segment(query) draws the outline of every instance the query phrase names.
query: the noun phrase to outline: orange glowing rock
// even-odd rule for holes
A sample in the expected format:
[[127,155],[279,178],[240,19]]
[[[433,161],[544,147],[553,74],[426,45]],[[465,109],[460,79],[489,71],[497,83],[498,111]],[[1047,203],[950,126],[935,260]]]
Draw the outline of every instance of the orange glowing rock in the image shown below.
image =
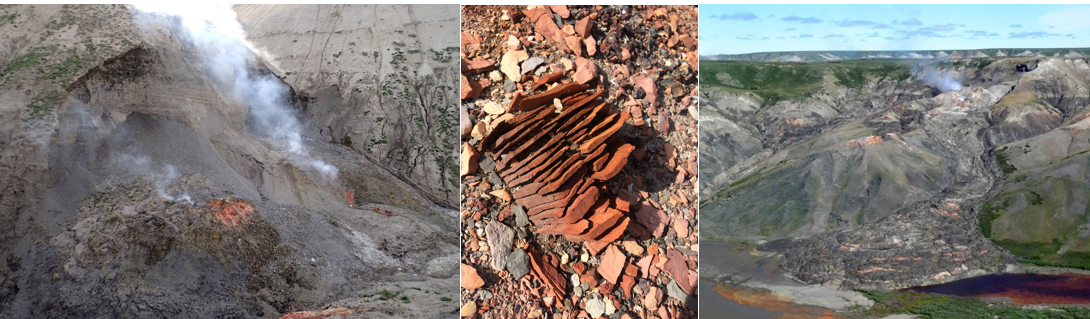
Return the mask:
[[238,226],[246,219],[248,215],[253,213],[254,211],[253,207],[244,200],[236,198],[227,198],[225,199],[210,199],[209,204],[212,208],[214,216],[224,224],[230,226]]

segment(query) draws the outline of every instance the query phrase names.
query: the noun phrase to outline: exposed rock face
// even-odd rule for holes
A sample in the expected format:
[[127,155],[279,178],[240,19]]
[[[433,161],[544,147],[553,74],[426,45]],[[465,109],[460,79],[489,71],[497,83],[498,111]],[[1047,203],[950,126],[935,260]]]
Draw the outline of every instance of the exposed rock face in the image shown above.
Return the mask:
[[[807,97],[767,102],[758,94],[714,87],[702,89],[702,123],[710,125],[702,137],[701,171],[719,175],[703,179],[701,216],[706,228],[701,235],[713,238],[771,239],[761,249],[778,253],[782,275],[807,283],[846,288],[887,289],[949,281],[978,273],[999,271],[1017,258],[1002,247],[1012,242],[1061,242],[1050,248],[1059,253],[1088,249],[1089,221],[1082,214],[1086,209],[1085,190],[1087,165],[1078,161],[1089,147],[1082,136],[1089,95],[1090,68],[1084,59],[1042,58],[1010,58],[1006,59],[960,60],[937,68],[960,79],[963,90],[942,92],[917,77],[867,76],[863,85],[853,89],[841,74],[827,74]],[[1041,221],[1066,220],[1061,230]],[[719,76],[720,80],[741,85],[736,76]]]
[[416,188],[436,204],[451,208],[457,207],[457,138],[459,86],[451,85],[459,80],[458,39],[451,35],[458,30],[458,14],[450,5],[240,5],[235,8],[250,40],[278,75],[309,103],[303,110],[320,130],[323,139],[348,146],[380,165],[388,167],[393,174]]
[[[441,200],[342,143],[320,137],[330,131],[323,119],[336,118],[349,102],[321,104],[301,94],[293,94],[286,82],[283,102],[304,111],[294,114],[303,124],[301,134],[311,157],[339,167],[339,182],[298,164],[278,144],[256,135],[247,101],[225,89],[211,76],[205,53],[173,25],[162,20],[140,20],[128,6],[2,6],[0,11],[18,14],[11,24],[0,25],[0,41],[27,34],[27,45],[11,48],[17,59],[1,61],[0,92],[0,195],[0,256],[8,267],[0,267],[0,317],[268,317],[303,309],[313,309],[335,301],[359,316],[438,316],[456,309],[456,302],[440,302],[437,296],[418,297],[409,286],[423,286],[452,295],[456,292],[457,235],[450,223],[456,213],[441,207]],[[400,301],[365,305],[388,315],[365,312],[359,286],[394,289],[392,282],[400,283],[421,309],[399,308]],[[252,76],[272,76],[264,61],[248,60]],[[35,67],[12,67],[17,61],[36,61]],[[392,213],[386,216],[369,213],[372,208]],[[359,195],[353,204],[344,187]]]

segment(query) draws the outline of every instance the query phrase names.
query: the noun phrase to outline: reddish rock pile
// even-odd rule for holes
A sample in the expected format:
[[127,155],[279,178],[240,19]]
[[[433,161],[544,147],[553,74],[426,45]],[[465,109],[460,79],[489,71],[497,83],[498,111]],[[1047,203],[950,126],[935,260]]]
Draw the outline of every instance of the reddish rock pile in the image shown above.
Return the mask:
[[[538,233],[562,235],[575,242],[592,241],[611,242],[621,237],[629,223],[630,203],[612,193],[602,182],[611,179],[621,171],[634,147],[618,138],[618,130],[631,117],[628,113],[616,111],[598,98],[606,91],[600,86],[594,92],[588,91],[586,85],[571,82],[530,97],[516,96],[508,107],[508,111],[516,111],[515,116],[499,124],[481,141],[481,145],[492,158],[500,158],[495,167],[506,184],[513,192],[514,202],[526,208],[531,221],[540,226]],[[559,106],[554,105],[553,100],[559,100]]]

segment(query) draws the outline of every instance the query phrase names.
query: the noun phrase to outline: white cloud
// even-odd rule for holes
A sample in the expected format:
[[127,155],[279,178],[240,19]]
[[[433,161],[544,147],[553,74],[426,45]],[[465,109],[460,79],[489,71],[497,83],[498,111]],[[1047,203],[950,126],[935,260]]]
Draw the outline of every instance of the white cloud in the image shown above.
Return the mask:
[[1050,13],[1043,15],[1040,19],[1043,25],[1049,25],[1054,26],[1058,29],[1063,30],[1070,30],[1075,29],[1090,28],[1090,19],[1086,19],[1090,14],[1090,7],[1081,7],[1079,8],[1070,8]]

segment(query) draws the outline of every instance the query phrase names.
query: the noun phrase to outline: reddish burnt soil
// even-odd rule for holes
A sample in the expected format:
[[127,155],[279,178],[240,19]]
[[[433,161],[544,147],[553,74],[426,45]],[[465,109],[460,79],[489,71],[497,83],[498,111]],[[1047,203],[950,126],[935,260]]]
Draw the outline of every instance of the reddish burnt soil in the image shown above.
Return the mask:
[[241,199],[235,198],[225,198],[223,199],[209,199],[209,206],[214,216],[225,225],[237,227],[246,220],[247,216],[255,211],[253,207],[247,202]]
[[462,6],[462,171],[461,216],[463,245],[462,264],[473,269],[483,282],[462,283],[462,315],[468,317],[535,318],[547,315],[556,318],[687,318],[696,316],[698,225],[696,218],[697,123],[696,118],[697,8],[690,6]]
[[[728,284],[714,284],[712,288],[714,292],[727,299],[742,305],[758,307],[772,313],[772,317],[778,319],[810,318],[825,319],[830,319],[843,318],[844,316],[831,310],[818,307],[801,305],[793,303],[781,297],[776,296],[765,290],[743,287],[733,287]],[[715,300],[709,299],[712,303]]]

